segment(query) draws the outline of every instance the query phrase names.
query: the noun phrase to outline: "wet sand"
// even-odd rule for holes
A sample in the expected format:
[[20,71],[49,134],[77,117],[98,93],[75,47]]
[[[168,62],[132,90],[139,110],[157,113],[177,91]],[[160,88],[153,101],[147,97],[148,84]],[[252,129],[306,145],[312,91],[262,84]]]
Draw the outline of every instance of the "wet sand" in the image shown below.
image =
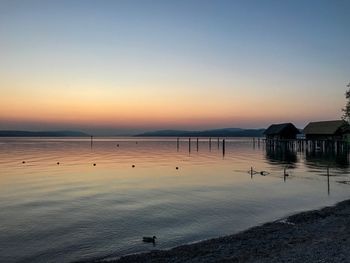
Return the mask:
[[350,200],[338,203],[337,205],[319,210],[308,211],[293,215],[287,218],[279,220],[249,229],[240,233],[208,240],[193,244],[180,246],[169,250],[157,251],[126,256],[112,262],[120,263],[143,262],[238,262],[251,262],[268,263],[281,262],[350,262]]

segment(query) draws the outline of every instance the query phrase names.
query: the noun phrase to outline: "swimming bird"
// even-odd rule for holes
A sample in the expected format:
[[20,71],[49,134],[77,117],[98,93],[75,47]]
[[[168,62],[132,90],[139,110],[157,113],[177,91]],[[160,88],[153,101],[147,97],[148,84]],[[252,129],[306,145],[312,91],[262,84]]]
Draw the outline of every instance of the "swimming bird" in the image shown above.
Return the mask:
[[22,161],[23,164],[25,164],[25,161]]
[[265,176],[269,174],[270,173],[266,171],[262,171],[261,170],[260,175]]
[[156,236],[152,236],[154,237],[143,237],[143,242],[154,243],[155,243]]
[[96,166],[96,163],[94,163],[93,166]]
[[134,166],[136,165],[132,165],[132,168],[136,167]]
[[176,167],[176,171],[177,170],[180,168]]

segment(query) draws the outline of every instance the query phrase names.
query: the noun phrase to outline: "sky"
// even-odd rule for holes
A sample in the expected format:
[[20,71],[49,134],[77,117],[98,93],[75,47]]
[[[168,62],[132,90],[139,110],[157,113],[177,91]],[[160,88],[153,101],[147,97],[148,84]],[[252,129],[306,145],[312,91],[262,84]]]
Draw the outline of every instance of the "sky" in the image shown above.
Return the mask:
[[342,114],[341,109],[345,104],[345,92],[350,79],[350,1],[335,0],[331,1],[269,1],[237,0],[225,1],[157,0],[97,1],[32,1],[0,0],[0,129],[35,130],[79,130],[99,135],[115,135],[162,129],[182,129],[195,130],[230,127],[253,128],[265,128],[272,123],[291,122],[302,129],[309,121],[339,119]]

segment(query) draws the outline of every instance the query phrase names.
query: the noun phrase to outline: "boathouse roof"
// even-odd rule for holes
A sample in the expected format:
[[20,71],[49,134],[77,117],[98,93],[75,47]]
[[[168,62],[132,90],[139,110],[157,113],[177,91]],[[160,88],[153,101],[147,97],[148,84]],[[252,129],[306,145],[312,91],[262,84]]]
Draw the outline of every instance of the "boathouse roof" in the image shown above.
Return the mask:
[[277,135],[282,133],[286,131],[286,130],[290,130],[294,132],[296,133],[294,134],[298,134],[300,133],[298,129],[291,123],[282,123],[280,124],[273,124],[268,127],[264,133],[266,135]]
[[333,135],[340,131],[344,131],[349,129],[350,127],[348,123],[346,121],[342,120],[331,120],[333,121],[328,121],[310,122],[304,129],[304,133],[307,134],[331,135]]

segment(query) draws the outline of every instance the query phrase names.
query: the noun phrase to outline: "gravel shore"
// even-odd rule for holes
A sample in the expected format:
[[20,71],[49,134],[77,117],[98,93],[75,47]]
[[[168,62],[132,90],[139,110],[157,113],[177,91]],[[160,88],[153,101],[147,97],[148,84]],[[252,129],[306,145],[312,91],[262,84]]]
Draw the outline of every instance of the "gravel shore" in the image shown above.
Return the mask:
[[288,262],[350,262],[350,199],[339,203],[332,207],[328,207],[318,210],[304,212],[273,222],[264,224],[233,235],[212,239],[193,244],[180,246],[169,250],[161,251],[156,251],[126,256],[112,262],[120,263],[155,262],[227,262],[257,262],[261,263]]

